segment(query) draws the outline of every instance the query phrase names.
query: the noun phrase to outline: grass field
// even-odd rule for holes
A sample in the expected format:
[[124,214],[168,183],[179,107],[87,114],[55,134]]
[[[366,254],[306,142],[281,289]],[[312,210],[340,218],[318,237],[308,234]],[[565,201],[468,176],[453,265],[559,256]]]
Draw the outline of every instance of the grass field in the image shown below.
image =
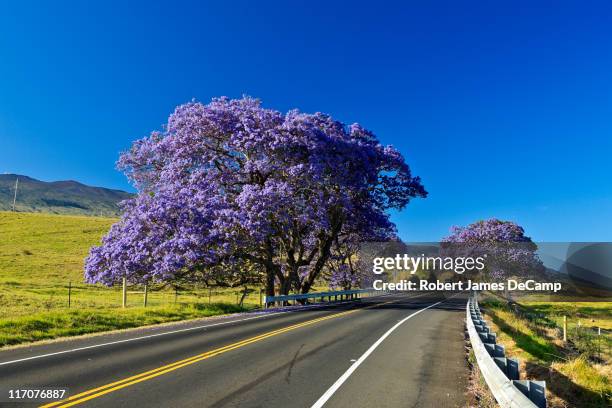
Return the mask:
[[[526,374],[527,379],[547,381],[548,407],[605,407],[612,403],[612,373],[610,349],[612,344],[612,336],[604,329],[612,326],[612,302],[559,302],[555,303],[535,302],[526,302],[512,308],[496,296],[490,295],[480,302],[485,310],[485,318],[492,323],[492,330],[498,334],[498,342],[504,345],[508,356],[517,357],[521,363],[521,372]],[[568,317],[568,342],[564,344],[562,330],[563,315]],[[604,330],[602,336],[597,336],[597,330],[600,326]]]
[[[143,294],[130,293],[128,297],[128,309],[121,309],[121,288],[109,288],[83,283],[83,263],[90,247],[98,243],[116,219],[94,217],[23,213],[0,212],[0,311],[0,346],[36,340],[137,326],[234,312],[242,309],[237,306],[237,295],[240,289],[223,289],[191,288],[177,292],[171,289],[149,292],[147,308],[142,307]],[[245,299],[244,308],[249,309],[259,305],[259,292],[255,291]],[[71,288],[71,305],[68,309],[68,286],[70,282]],[[132,292],[143,288],[130,288]]]

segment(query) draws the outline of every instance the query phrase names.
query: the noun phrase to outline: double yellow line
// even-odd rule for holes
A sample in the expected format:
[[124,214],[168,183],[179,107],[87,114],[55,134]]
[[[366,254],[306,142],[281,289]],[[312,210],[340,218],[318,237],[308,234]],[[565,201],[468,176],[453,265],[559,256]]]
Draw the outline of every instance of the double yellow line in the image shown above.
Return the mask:
[[344,316],[366,308],[354,309],[318,318],[289,326],[262,334],[200,354],[148,371],[74,395],[66,399],[54,402],[41,406],[41,408],[62,407],[70,407],[138,383],[160,376],[178,369],[247,345],[293,330],[327,320]]

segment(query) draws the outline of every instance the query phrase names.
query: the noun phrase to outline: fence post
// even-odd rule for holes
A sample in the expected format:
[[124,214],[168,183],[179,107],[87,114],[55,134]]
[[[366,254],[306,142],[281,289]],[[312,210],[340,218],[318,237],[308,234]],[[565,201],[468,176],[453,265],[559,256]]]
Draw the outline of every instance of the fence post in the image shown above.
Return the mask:
[[211,304],[211,295],[212,290],[209,286],[208,290],[209,288],[208,293],[208,303]]
[[601,361],[601,327],[598,327],[598,357]]
[[568,316],[564,315],[563,320],[563,341],[566,342],[567,342],[567,317]]
[[145,309],[147,307],[148,295],[148,286],[145,282],[144,287],[144,305]]
[[68,308],[72,307],[71,306],[71,281],[69,281],[68,290]]
[[264,289],[260,288],[259,293],[259,305],[261,309],[262,306],[262,298],[263,290]]
[[122,307],[125,308],[126,308],[127,302],[127,283],[125,275],[122,279]]

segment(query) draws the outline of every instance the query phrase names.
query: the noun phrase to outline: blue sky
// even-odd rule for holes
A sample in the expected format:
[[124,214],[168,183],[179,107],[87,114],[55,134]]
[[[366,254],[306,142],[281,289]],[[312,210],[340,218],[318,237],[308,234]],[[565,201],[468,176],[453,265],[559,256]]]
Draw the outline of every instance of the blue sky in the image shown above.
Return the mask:
[[377,2],[363,5],[353,2],[216,2],[210,5],[182,2],[157,3],[149,1],[138,4],[26,3],[3,4],[0,14],[0,172],[21,173],[45,180],[75,179],[88,184],[129,189],[125,177],[113,168],[119,152],[128,148],[131,142],[160,127],[176,105],[196,98],[202,102],[219,95],[238,97],[245,93],[262,99],[266,107],[326,112],[347,123],[358,122],[373,130],[385,144],[393,144],[403,152],[414,173],[421,176],[431,196],[414,202],[404,212],[393,215],[403,239],[414,241],[438,241],[451,227],[494,216],[519,222],[536,241],[612,241],[612,6],[606,2],[427,2],[401,3]]

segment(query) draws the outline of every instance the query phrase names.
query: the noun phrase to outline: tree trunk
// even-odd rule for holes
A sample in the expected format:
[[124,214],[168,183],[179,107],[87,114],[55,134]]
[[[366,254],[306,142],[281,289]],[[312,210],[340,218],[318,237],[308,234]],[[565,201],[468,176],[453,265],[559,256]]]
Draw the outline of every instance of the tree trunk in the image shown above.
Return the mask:
[[239,307],[242,307],[245,299],[248,293],[248,288],[246,285],[245,287],[239,302]]
[[275,278],[277,275],[277,269],[273,262],[273,249],[271,241],[268,239],[266,242],[265,258],[264,265],[266,273],[266,296],[275,296]]
[[298,292],[300,291],[301,287],[301,283],[299,278],[298,271],[299,267],[295,265],[291,265],[290,268],[289,278],[291,286]]
[[275,294],[275,274],[274,270],[270,270],[266,267],[266,296],[274,296]]
[[334,241],[337,237],[342,227],[342,223],[343,222],[339,221],[332,227],[332,231],[323,244],[319,252],[320,254],[314,266],[311,270],[308,276],[304,281],[301,289],[301,293],[306,294],[310,290],[316,279],[319,275],[329,258],[331,254],[331,248]]
[[281,284],[280,293],[282,295],[289,295],[291,288],[291,279],[287,278],[285,278]]

